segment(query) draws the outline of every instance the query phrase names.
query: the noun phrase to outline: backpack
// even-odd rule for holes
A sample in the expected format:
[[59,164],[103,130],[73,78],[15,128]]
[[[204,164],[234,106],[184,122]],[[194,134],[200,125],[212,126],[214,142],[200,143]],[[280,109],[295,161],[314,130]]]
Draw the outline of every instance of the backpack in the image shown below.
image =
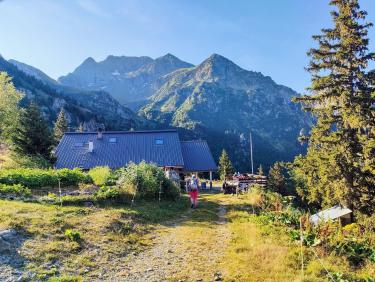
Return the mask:
[[191,179],[190,182],[190,189],[193,190],[194,190],[198,189],[198,180],[196,179]]

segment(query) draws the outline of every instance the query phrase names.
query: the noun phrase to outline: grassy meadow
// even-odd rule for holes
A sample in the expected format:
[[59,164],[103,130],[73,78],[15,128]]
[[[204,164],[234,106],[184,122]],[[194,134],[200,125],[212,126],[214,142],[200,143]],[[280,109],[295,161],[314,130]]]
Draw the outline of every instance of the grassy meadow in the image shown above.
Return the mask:
[[[54,172],[29,171],[21,177],[2,177],[7,181],[21,181],[26,186],[33,187],[27,191],[33,195],[17,197],[21,184],[3,184],[0,191],[11,194],[0,199],[0,230],[16,230],[20,243],[13,255],[22,259],[23,265],[15,267],[21,271],[23,281],[134,281],[198,281],[312,281],[334,281],[373,282],[375,275],[374,247],[375,237],[372,218],[362,219],[343,228],[335,223],[328,223],[317,229],[303,222],[302,248],[299,231],[300,219],[307,218],[306,212],[294,205],[290,198],[255,186],[250,192],[238,195],[224,195],[217,190],[201,191],[198,209],[191,209],[187,195],[183,194],[173,200],[164,199],[159,203],[157,195],[160,182],[148,177],[154,168],[146,166],[134,168],[143,179],[143,184],[135,188],[142,189],[144,197],[134,197],[135,201],[132,205],[129,191],[133,191],[134,187],[129,176],[129,171],[118,175],[119,180],[125,175],[125,180],[113,182],[109,171],[106,179],[101,178],[103,169],[96,175],[92,173],[91,178],[103,185],[92,194],[62,196],[62,203],[55,194],[51,202],[35,198],[40,192],[44,182],[53,184],[56,176]],[[64,173],[70,181],[87,181],[86,176],[78,171]],[[171,188],[170,183],[166,181],[165,188]],[[163,190],[171,193],[175,196],[175,190]],[[20,175],[18,170],[11,175]]]
[[219,194],[214,198],[227,207],[227,213],[228,227],[232,235],[221,264],[226,281],[332,281],[332,277],[336,281],[372,281],[375,276],[375,262],[368,262],[360,267],[352,267],[346,258],[325,251],[319,247],[303,247],[304,271],[302,272],[301,248],[299,242],[291,240],[290,235],[291,228],[280,222],[267,222],[262,215],[253,214],[254,195],[248,194],[238,196],[231,196]]
[[[25,260],[25,269],[33,275],[26,279],[39,280],[58,279],[54,277],[77,279],[85,278],[85,281],[101,278],[106,279],[108,273],[118,270],[126,257],[130,254],[140,252],[150,244],[151,239],[146,236],[158,226],[181,215],[189,206],[185,197],[176,202],[139,202],[133,207],[109,207],[95,208],[49,205],[16,201],[0,200],[0,229],[16,229],[23,238],[23,243],[18,252]],[[79,234],[77,239],[70,238],[66,235],[67,229]]]

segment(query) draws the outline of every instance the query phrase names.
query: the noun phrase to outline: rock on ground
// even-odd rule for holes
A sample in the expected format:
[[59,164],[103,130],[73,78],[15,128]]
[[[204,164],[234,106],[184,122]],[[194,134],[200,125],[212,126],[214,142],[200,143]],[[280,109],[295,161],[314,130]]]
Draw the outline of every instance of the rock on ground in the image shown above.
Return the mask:
[[24,259],[18,252],[18,250],[24,241],[24,237],[17,232],[16,230],[12,229],[9,229],[0,231],[0,281],[4,281],[8,282],[15,281],[19,281],[21,278],[23,273]]

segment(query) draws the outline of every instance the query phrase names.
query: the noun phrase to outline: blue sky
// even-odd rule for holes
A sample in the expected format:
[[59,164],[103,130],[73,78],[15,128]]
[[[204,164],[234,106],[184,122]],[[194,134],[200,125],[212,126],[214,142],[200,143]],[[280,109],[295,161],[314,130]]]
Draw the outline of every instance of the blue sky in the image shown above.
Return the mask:
[[[126,55],[159,57],[169,52],[186,61],[197,64],[213,53],[224,55],[245,69],[257,71],[270,76],[278,83],[291,87],[300,92],[309,85],[309,75],[304,69],[308,61],[306,51],[314,44],[310,35],[319,33],[320,28],[330,26],[330,21],[328,0],[110,0],[63,0],[5,0],[0,2],[0,53],[7,59],[13,58],[39,68],[55,79],[72,71],[86,58],[90,56],[97,60],[102,60],[109,55]],[[361,0],[361,6],[369,12],[368,20],[375,23],[375,0]],[[375,28],[370,31],[371,48],[375,49]]]

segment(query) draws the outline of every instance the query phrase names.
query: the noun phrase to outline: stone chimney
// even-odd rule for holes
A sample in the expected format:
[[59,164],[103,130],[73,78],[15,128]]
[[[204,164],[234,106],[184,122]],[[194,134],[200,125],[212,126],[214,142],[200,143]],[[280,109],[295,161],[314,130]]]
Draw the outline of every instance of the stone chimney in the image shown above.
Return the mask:
[[98,129],[98,132],[97,139],[101,140],[103,137],[103,130],[100,126]]
[[88,150],[91,154],[93,152],[94,148],[94,143],[91,139],[88,144]]

